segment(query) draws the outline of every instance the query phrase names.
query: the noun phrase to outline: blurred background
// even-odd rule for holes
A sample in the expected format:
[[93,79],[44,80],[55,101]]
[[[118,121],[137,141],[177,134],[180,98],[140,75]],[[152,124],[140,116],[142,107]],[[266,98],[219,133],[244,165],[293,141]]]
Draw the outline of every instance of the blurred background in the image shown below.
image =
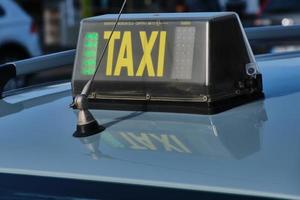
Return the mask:
[[[117,13],[123,0],[53,0],[49,1],[43,0],[1,0],[0,7],[0,62],[4,62],[8,60],[20,59],[37,55],[55,52],[68,49],[76,48],[77,36],[81,19],[87,17],[109,13]],[[125,12],[200,12],[213,11],[234,11],[239,14],[245,27],[254,26],[281,25],[286,26],[296,24],[300,22],[300,0],[129,0]],[[274,51],[281,51],[298,49],[298,46],[287,46],[285,47],[276,47],[276,49],[259,49],[260,53],[266,53],[271,50]],[[3,32],[6,32],[7,36]]]
[[[123,0],[53,0],[49,1],[43,0],[0,0],[0,64],[7,62],[41,55],[76,48],[80,20],[83,18],[110,13],[116,13],[120,8]],[[125,13],[142,12],[192,12],[233,11],[239,14],[244,27],[276,25],[288,26],[300,23],[300,0],[128,0]],[[300,50],[300,45],[294,44],[277,44],[272,46],[263,44],[253,47],[255,54]]]

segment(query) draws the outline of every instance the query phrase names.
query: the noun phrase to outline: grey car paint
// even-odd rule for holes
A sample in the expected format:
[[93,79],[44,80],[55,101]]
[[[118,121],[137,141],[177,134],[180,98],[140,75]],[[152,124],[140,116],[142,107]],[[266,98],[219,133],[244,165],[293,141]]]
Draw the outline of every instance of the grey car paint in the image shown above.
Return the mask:
[[51,177],[59,177],[83,180],[103,181],[206,191],[292,199],[300,199],[300,131],[299,127],[300,71],[299,58],[263,62],[259,63],[260,69],[264,77],[266,99],[247,104],[219,114],[210,116],[186,114],[117,111],[92,110],[96,119],[108,128],[100,135],[83,139],[76,139],[72,137],[76,124],[76,112],[68,108],[72,98],[69,84],[56,85],[35,89],[7,97],[0,102],[0,125],[1,129],[0,138],[0,173],[17,174]]

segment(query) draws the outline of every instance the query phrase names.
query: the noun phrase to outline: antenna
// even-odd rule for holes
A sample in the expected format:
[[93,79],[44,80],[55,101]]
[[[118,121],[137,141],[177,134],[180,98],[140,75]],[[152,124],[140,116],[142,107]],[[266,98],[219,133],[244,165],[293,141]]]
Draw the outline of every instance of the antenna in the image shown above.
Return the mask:
[[88,96],[90,92],[93,85],[94,80],[100,67],[105,54],[107,50],[108,46],[117,26],[124,9],[126,4],[127,0],[124,0],[115,23],[112,30],[109,38],[104,47],[102,52],[98,63],[97,63],[95,72],[92,77],[86,84],[83,89],[80,95],[77,95],[74,99],[73,104],[72,102],[71,107],[79,110],[78,117],[77,125],[77,129],[73,135],[75,137],[86,137],[94,135],[101,132],[105,130],[105,127],[99,125],[98,123],[88,109]]

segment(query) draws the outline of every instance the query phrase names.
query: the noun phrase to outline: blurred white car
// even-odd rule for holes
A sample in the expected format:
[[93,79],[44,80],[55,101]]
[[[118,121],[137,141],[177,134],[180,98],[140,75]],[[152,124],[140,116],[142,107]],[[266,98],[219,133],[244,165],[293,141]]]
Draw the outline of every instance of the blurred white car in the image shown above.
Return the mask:
[[1,0],[0,3],[0,64],[11,61],[16,60],[37,56],[41,54],[41,50],[38,39],[37,27],[34,23],[30,16],[23,11],[13,0]]

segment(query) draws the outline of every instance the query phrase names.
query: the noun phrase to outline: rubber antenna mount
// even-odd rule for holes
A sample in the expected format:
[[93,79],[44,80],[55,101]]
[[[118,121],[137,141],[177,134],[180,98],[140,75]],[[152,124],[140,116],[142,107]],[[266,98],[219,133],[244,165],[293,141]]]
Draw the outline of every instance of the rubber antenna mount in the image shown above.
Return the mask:
[[82,94],[76,97],[74,101],[74,106],[79,110],[78,117],[77,128],[74,134],[72,135],[75,137],[86,137],[94,135],[101,132],[105,130],[105,127],[99,125],[98,123],[88,109],[88,100],[86,95]]

